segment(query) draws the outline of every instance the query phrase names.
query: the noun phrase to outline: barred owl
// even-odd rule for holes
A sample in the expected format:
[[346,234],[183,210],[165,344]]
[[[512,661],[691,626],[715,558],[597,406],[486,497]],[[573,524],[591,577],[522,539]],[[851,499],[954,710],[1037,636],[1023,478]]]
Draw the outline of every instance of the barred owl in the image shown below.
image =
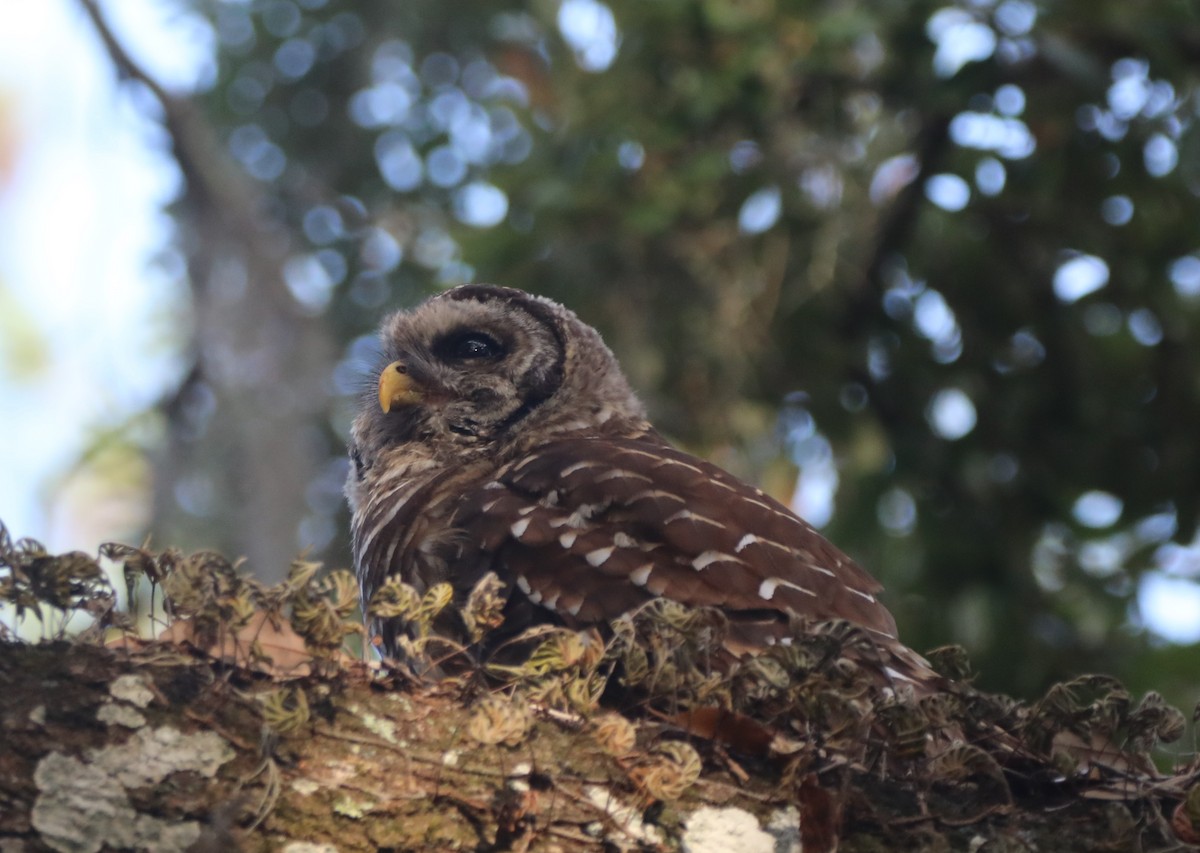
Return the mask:
[[[601,336],[558,303],[510,288],[466,284],[384,320],[378,390],[364,397],[352,428],[347,496],[352,513],[353,553],[364,602],[394,573],[420,590],[447,580],[463,598],[486,573],[495,572],[505,585],[505,622],[500,630],[512,633],[543,621],[579,628],[601,625],[657,597],[720,609],[729,620],[725,650],[738,657],[788,640],[798,620],[847,620],[876,638],[886,678],[920,683],[933,676],[921,658],[898,642],[894,619],[878,598],[880,584],[780,502],[713,465],[674,448],[657,433]],[[403,624],[391,619],[374,627],[386,650],[393,653]]]

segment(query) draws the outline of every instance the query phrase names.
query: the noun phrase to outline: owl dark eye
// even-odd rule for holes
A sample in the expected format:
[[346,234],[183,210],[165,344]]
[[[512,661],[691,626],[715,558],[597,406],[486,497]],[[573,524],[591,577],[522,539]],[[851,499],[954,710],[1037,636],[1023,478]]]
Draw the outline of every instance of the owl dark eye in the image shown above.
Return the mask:
[[452,360],[466,360],[497,359],[503,356],[505,352],[503,345],[487,334],[476,331],[471,331],[453,336],[444,341],[441,347],[443,357]]

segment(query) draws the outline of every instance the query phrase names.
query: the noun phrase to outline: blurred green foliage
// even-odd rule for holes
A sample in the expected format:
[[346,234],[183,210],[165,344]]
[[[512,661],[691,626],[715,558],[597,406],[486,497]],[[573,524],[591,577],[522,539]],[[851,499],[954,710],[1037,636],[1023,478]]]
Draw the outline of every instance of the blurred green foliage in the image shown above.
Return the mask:
[[[201,102],[218,136],[263,194],[291,242],[283,277],[301,307],[324,318],[343,347],[327,429],[335,456],[383,314],[454,282],[485,279],[558,298],[604,332],[664,431],[689,448],[788,496],[797,464],[805,484],[838,483],[827,534],[884,581],[904,638],[918,649],[956,641],[968,646],[984,687],[1031,695],[1054,679],[1089,670],[1115,671],[1136,690],[1154,686],[1180,703],[1200,699],[1194,651],[1152,642],[1139,626],[1135,593],[1147,571],[1200,575],[1193,539],[1200,510],[1200,98],[1200,6],[1180,0],[1138,5],[1118,0],[874,2],[775,0],[477,0],[353,3],[348,0],[206,0],[195,7],[212,21],[219,45],[215,77]],[[314,544],[337,555],[346,535],[339,519]]]

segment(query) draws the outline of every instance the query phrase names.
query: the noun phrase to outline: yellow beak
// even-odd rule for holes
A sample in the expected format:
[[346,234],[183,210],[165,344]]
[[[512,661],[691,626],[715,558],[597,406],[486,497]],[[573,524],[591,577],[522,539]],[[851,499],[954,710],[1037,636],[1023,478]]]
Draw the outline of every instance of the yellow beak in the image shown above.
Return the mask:
[[378,390],[379,403],[383,412],[388,414],[394,406],[408,405],[420,402],[423,398],[422,390],[408,375],[407,366],[400,361],[395,361],[384,368],[379,377]]

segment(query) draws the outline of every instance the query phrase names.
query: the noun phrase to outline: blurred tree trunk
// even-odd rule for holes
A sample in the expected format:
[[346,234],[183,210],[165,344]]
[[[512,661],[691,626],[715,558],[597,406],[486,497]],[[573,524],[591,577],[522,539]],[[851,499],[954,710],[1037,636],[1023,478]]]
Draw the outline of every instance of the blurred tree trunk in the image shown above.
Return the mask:
[[[267,572],[272,567],[284,567],[303,546],[297,525],[307,512],[306,494],[322,456],[313,438],[322,412],[327,409],[332,348],[320,319],[302,316],[283,288],[279,271],[283,260],[279,236],[248,229],[228,220],[228,211],[190,192],[179,219],[192,226],[188,249],[189,277],[192,283],[196,366],[174,399],[166,405],[170,438],[159,459],[153,528],[192,546],[203,541],[248,558],[251,570],[268,582],[281,579]],[[191,488],[201,493],[180,499]]]
[[165,539],[188,548],[213,547],[248,558],[249,568],[268,582],[281,579],[283,568],[305,545],[297,526],[308,510],[306,496],[326,455],[320,434],[322,414],[328,411],[334,348],[322,319],[306,315],[285,286],[282,270],[291,246],[287,229],[273,217],[248,177],[234,165],[194,102],[169,95],[139,68],[115,39],[94,1],[82,0],[121,75],[150,89],[163,108],[163,121],[187,183],[176,212],[192,295],[192,326],[178,333],[190,335],[193,364],[179,390],[162,405],[169,435],[156,464],[153,529]]

